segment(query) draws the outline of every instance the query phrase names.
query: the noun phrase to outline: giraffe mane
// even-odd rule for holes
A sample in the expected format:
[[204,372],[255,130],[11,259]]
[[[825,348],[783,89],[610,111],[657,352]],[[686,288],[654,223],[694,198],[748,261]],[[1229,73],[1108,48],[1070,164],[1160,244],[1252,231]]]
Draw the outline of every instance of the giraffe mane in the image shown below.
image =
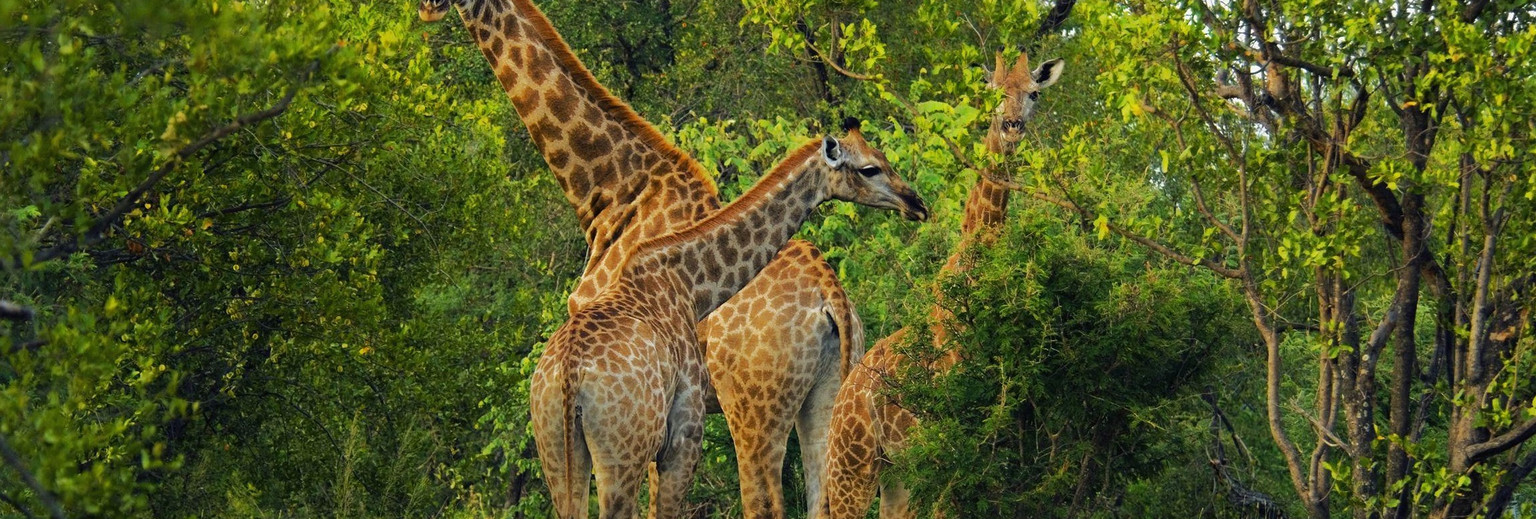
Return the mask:
[[638,247],[632,258],[639,257],[648,252],[673,246],[696,238],[711,230],[732,221],[749,208],[755,206],[765,198],[771,190],[758,188],[774,185],[795,171],[820,149],[822,142],[818,138],[804,144],[794,151],[765,175],[750,189],[715,213],[685,228],[669,234],[647,240]]
[[572,80],[578,87],[585,89],[595,97],[599,108],[605,112],[616,116],[621,125],[641,139],[642,143],[658,152],[662,157],[678,165],[684,172],[700,179],[710,195],[718,199],[718,189],[714,181],[690,155],[668,142],[658,129],[639,115],[628,103],[614,95],[599,82],[574,53],[543,12],[529,0],[511,0],[515,8],[529,14],[526,18],[533,24],[535,34],[555,56],[560,66],[570,72]]

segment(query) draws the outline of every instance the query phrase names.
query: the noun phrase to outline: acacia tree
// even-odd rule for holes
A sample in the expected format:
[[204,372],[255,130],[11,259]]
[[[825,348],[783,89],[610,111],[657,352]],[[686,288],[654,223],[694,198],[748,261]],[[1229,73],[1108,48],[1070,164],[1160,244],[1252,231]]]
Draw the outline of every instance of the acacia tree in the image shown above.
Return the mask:
[[[1311,517],[1324,517],[1337,505],[1360,517],[1428,515],[1435,517],[1499,516],[1536,464],[1536,450],[1525,446],[1536,430],[1536,405],[1526,373],[1535,360],[1528,352],[1533,210],[1531,122],[1536,96],[1529,85],[1536,73],[1529,51],[1536,40],[1530,8],[1502,2],[1206,2],[1198,0],[1173,4],[1132,2],[1083,5],[1087,44],[1098,57],[1106,104],[1121,108],[1121,125],[1083,125],[1057,149],[1040,151],[1028,190],[1098,228],[1102,235],[1116,234],[1182,263],[1226,277],[1240,289],[1265,347],[1266,414],[1292,486]],[[1145,189],[1118,192],[1105,187],[1108,176],[1142,180]],[[1316,375],[1303,375],[1285,367],[1305,354],[1316,362]],[[1121,153],[1147,157],[1131,167],[1102,158]],[[1304,395],[1313,399],[1308,411],[1297,404]],[[1161,203],[1127,204],[1126,197]]]

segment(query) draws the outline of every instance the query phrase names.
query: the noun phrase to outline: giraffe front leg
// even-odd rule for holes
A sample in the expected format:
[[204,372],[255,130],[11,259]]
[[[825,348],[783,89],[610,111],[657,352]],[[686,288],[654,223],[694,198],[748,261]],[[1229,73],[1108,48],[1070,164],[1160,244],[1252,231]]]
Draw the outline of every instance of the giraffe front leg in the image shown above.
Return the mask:
[[687,493],[692,483],[694,471],[702,454],[701,448],[704,412],[702,384],[690,384],[688,388],[676,395],[668,415],[667,430],[663,448],[650,470],[650,507],[649,516],[653,519],[681,518]]
[[873,420],[871,397],[866,385],[858,381],[869,373],[864,370],[856,369],[845,382],[838,394],[829,428],[826,468],[823,491],[825,497],[819,507],[824,506],[822,518],[827,519],[859,519],[864,517],[874,497],[878,467],[878,449]]
[[916,516],[910,508],[910,491],[901,483],[896,481],[881,482],[880,489],[880,497],[879,518],[884,519],[910,519]]

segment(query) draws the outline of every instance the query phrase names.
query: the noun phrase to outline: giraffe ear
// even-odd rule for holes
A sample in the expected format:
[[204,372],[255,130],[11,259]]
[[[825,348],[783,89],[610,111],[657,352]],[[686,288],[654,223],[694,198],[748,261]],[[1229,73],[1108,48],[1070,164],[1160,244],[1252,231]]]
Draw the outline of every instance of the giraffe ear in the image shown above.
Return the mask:
[[1042,64],[1032,72],[1033,79],[1036,83],[1038,88],[1042,89],[1055,83],[1060,77],[1064,68],[1064,61],[1060,58],[1056,58]]
[[824,136],[821,148],[822,157],[828,167],[835,169],[841,166],[844,161],[844,153],[841,145],[833,136]]
[[999,87],[1001,79],[1006,76],[1007,72],[1004,57],[1002,51],[998,51],[995,55],[995,63],[993,68],[987,72],[987,78],[988,86],[995,88]]

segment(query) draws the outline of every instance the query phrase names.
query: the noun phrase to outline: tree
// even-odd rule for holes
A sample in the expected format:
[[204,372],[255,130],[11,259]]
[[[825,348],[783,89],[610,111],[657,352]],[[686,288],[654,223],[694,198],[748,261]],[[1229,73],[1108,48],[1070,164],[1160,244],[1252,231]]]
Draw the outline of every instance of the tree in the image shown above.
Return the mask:
[[25,468],[0,474],[4,502],[24,516],[55,499],[70,515],[256,515],[264,511],[337,515],[427,515],[449,500],[488,500],[519,472],[521,420],[510,421],[484,407],[515,408],[523,358],[560,307],[559,286],[579,264],[579,237],[549,230],[560,203],[548,180],[503,161],[505,104],[495,92],[465,86],[431,63],[431,42],[416,36],[407,8],[326,1],[2,3],[0,107],[0,267],[0,296],[37,309],[35,317],[0,338],[0,429]]
[[[1348,3],[1331,5],[1192,2],[1173,5],[1093,5],[1084,34],[1104,60],[1098,79],[1109,87],[1105,100],[1121,108],[1124,124],[1084,132],[1074,144],[1040,158],[1030,187],[1034,196],[1174,260],[1227,277],[1241,289],[1267,352],[1267,410],[1272,438],[1282,451],[1294,490],[1314,518],[1338,505],[1361,517],[1429,511],[1433,517],[1499,516],[1536,459],[1523,445],[1536,431],[1528,381],[1514,375],[1533,360],[1519,345],[1526,339],[1530,255],[1521,231],[1531,218],[1527,169],[1530,102],[1530,10],[1497,3]],[[1133,195],[1164,201],[1162,212],[1121,211],[1123,193],[1100,191],[1088,179],[1121,174],[1159,186]],[[1316,389],[1303,393],[1290,384],[1283,361],[1309,350],[1317,363]],[[1106,148],[1121,145],[1142,150],[1146,162],[1129,166],[1097,160]],[[1310,412],[1289,404],[1303,394],[1316,398]],[[1297,445],[1298,429],[1307,429],[1312,441]]]

